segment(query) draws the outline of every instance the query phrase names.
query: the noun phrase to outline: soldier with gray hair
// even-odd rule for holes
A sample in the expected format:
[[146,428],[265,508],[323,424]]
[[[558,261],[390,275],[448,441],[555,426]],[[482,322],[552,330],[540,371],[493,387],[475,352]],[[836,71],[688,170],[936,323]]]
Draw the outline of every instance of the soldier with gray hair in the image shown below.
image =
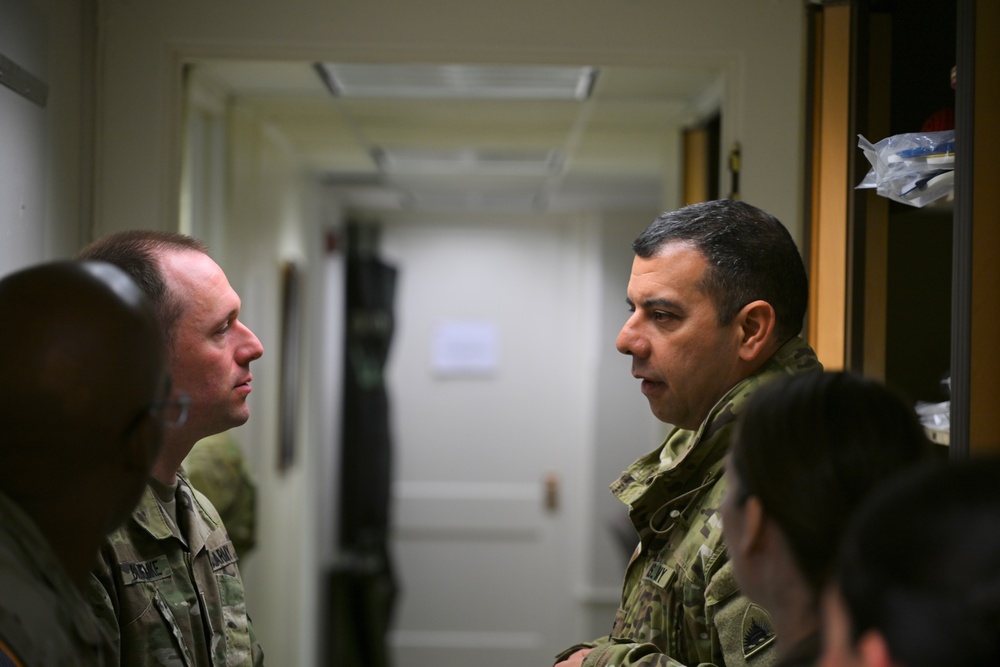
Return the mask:
[[80,666],[111,665],[112,648],[83,594],[102,540],[126,518],[139,499],[162,443],[165,423],[183,419],[183,404],[171,395],[162,336],[149,302],[130,277],[112,265],[93,262],[52,262],[20,270],[0,280],[0,506],[0,664]]
[[772,215],[740,201],[722,200],[688,206],[659,216],[633,243],[634,257],[626,301],[631,312],[616,340],[618,350],[632,358],[632,371],[656,418],[673,426],[662,445],[633,464],[610,488],[627,507],[640,542],[627,568],[621,603],[608,636],[569,648],[556,657],[558,666],[676,667],[686,665],[765,666],[773,662],[773,624],[766,611],[740,594],[728,563],[718,510],[727,486],[722,469],[737,417],[756,388],[773,378],[822,369],[812,349],[799,337],[808,299],[807,277],[799,252],[787,229]]

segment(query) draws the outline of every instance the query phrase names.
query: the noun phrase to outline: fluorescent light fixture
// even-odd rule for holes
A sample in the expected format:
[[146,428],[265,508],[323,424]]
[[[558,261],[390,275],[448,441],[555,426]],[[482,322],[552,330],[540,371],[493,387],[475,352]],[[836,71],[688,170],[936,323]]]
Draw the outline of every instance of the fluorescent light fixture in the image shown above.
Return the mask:
[[374,148],[371,155],[381,171],[388,174],[424,174],[447,175],[454,174],[535,175],[545,175],[557,172],[563,167],[563,155],[558,151],[553,150],[542,152],[514,152],[471,150],[443,151],[393,150]]
[[531,192],[509,193],[493,193],[471,192],[463,194],[458,193],[446,194],[417,193],[403,203],[402,208],[438,212],[524,213],[532,213],[545,210],[548,204],[543,197]]
[[360,64],[316,63],[316,70],[334,95],[341,97],[364,98],[454,98],[577,100],[582,101],[589,97],[599,70],[594,67],[534,66],[491,66],[404,64]]

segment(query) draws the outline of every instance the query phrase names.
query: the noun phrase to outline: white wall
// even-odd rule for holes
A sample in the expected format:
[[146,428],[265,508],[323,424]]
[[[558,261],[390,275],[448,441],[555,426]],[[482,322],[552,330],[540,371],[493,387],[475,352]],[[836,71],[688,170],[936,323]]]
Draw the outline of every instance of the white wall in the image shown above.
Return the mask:
[[83,3],[65,3],[54,0],[0,0],[0,53],[48,85],[48,100],[44,108],[0,85],[0,275],[37,261],[66,257],[77,249],[84,228],[86,198],[80,188],[84,154],[81,143],[81,113],[86,54],[82,39]]

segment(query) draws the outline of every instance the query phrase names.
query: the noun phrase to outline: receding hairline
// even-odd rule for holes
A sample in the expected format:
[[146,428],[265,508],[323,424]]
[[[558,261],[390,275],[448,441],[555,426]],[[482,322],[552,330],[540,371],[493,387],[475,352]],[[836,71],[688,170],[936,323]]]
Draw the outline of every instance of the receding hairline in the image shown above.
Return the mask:
[[173,286],[165,279],[162,257],[168,252],[198,252],[210,257],[208,246],[199,239],[177,232],[143,229],[133,229],[111,233],[88,244],[76,254],[78,259],[99,259],[117,265],[131,275],[153,303],[168,343],[172,344],[174,328],[184,306],[175,297]]
[[100,247],[123,247],[127,245],[142,246],[151,249],[158,247],[165,247],[188,248],[208,254],[208,246],[200,239],[178,232],[144,229],[131,229],[112,233],[97,239],[88,244],[81,252],[86,254],[89,249]]

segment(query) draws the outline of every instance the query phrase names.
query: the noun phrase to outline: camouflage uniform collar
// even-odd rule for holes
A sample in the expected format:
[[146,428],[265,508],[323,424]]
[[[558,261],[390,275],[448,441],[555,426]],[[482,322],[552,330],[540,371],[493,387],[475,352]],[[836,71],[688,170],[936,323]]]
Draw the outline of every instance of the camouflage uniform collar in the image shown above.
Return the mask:
[[[184,512],[198,512],[203,520],[195,523],[199,529],[197,534],[181,536],[175,533],[173,528],[156,498],[155,494],[151,487],[147,486],[139,503],[132,515],[133,520],[146,532],[156,540],[163,540],[173,537],[187,543],[191,552],[196,553],[203,548],[208,537],[218,526],[209,513],[205,511],[185,476],[181,471],[177,475],[178,480],[176,497],[178,504],[178,518]],[[185,508],[185,498],[190,498],[190,504]]]
[[[641,501],[643,505],[667,502],[666,493],[673,494],[688,487],[701,483],[715,472],[727,449],[730,441],[728,434],[734,425],[741,408],[756,387],[774,377],[821,368],[814,352],[802,338],[797,336],[784,343],[758,371],[737,384],[719,400],[697,430],[673,428],[659,447],[636,461],[611,486],[612,493],[628,506],[634,507]],[[650,493],[650,489],[660,489],[659,493]]]

